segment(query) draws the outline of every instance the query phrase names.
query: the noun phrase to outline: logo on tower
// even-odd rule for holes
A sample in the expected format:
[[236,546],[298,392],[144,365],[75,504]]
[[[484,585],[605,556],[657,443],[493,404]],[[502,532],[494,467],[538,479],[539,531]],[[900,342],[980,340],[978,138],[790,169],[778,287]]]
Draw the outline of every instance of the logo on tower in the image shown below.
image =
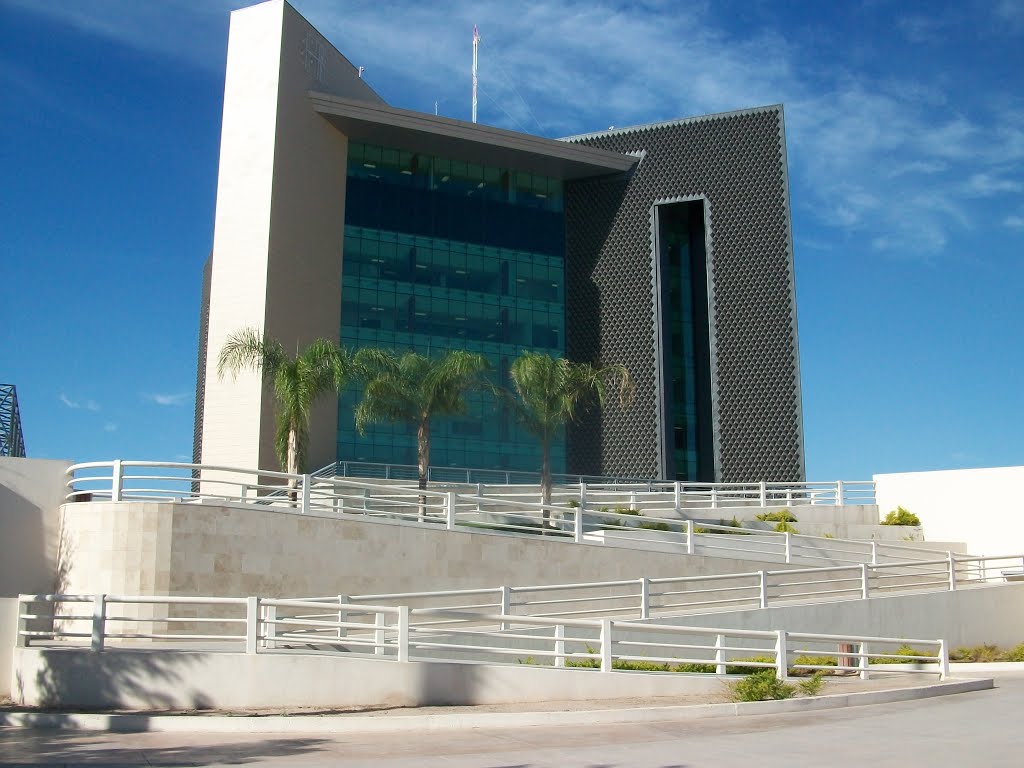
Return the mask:
[[312,30],[308,30],[305,36],[302,51],[303,65],[306,72],[318,83],[324,84],[326,71],[326,50],[321,38]]

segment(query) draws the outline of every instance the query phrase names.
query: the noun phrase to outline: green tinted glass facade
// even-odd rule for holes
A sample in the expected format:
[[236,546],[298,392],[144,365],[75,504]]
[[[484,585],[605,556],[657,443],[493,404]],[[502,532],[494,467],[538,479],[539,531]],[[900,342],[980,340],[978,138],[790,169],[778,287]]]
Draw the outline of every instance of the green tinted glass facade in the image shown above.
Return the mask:
[[671,383],[666,399],[669,405],[669,434],[670,478],[686,481],[714,481],[710,378],[710,357],[707,303],[707,274],[703,204],[699,201],[659,205],[659,240],[662,263],[661,272],[667,279],[662,287],[667,310],[663,337],[666,349],[665,370]]
[[[454,348],[483,353],[492,365],[494,377],[507,385],[508,366],[526,348],[563,356],[565,347],[564,268],[564,224],[562,182],[551,178],[353,142],[349,147],[342,295],[341,340],[350,349],[372,346],[437,355]],[[467,415],[434,422],[431,438],[431,463],[436,466],[461,466],[536,471],[541,457],[533,439],[488,394],[472,393]],[[379,424],[360,437],[352,424],[352,410],[359,393],[353,389],[341,396],[337,437],[337,459],[407,464],[416,464],[415,425]],[[554,472],[564,472],[565,442],[560,440],[551,453]]]

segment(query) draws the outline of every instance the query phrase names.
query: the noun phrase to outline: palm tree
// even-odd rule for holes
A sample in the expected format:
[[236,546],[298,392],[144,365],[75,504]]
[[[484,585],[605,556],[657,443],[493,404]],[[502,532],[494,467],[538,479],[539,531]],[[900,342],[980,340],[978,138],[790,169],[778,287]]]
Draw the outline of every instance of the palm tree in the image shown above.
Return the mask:
[[[316,339],[293,357],[289,357],[280,342],[260,333],[256,328],[246,327],[229,336],[219,353],[217,369],[219,379],[228,371],[233,377],[243,370],[261,371],[263,380],[273,385],[276,415],[275,450],[282,469],[293,476],[304,470],[312,404],[322,395],[342,390],[352,370],[347,353],[336,344],[325,339]],[[290,479],[289,486],[295,488],[295,479]]]
[[354,368],[365,383],[363,397],[355,409],[355,423],[361,435],[368,425],[385,421],[417,424],[417,455],[419,490],[425,490],[430,459],[430,422],[433,417],[463,413],[466,408],[464,393],[482,384],[481,374],[490,367],[483,355],[455,349],[438,358],[431,358],[409,351],[399,356],[388,350],[364,347],[353,356]]
[[565,425],[577,420],[595,399],[599,407],[604,405],[608,387],[617,383],[619,400],[622,407],[628,407],[632,400],[634,388],[627,369],[619,364],[600,366],[574,362],[540,353],[525,351],[510,366],[510,377],[515,395],[505,392],[506,399],[511,402],[525,428],[539,440],[542,449],[541,484],[544,526],[548,525],[552,483],[550,455],[551,443]]

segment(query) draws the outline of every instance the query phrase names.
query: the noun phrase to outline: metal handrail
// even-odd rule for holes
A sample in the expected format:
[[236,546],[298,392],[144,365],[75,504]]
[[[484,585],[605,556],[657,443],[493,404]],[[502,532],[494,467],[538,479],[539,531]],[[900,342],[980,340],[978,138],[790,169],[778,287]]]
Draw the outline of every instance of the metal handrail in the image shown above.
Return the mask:
[[[419,661],[448,660],[453,656],[463,663],[501,663],[509,656],[522,656],[524,643],[543,644],[526,652],[552,661],[553,667],[567,667],[575,660],[586,659],[603,672],[617,672],[616,662],[641,661],[668,664],[700,664],[713,667],[716,675],[728,674],[730,665],[750,669],[773,669],[779,678],[787,678],[791,667],[811,668],[795,662],[798,655],[836,648],[848,659],[856,659],[861,678],[870,677],[869,661],[899,659],[935,663],[932,669],[916,669],[901,665],[886,666],[886,673],[937,673],[944,680],[949,674],[948,647],[943,639],[923,639],[726,628],[682,626],[611,618],[589,619],[525,617],[502,612],[480,614],[461,611],[340,603],[332,613],[313,616],[283,615],[279,610],[324,608],[318,601],[251,596],[246,598],[118,596],[19,595],[17,645],[25,648],[35,640],[67,642],[88,638],[90,651],[103,652],[113,643],[137,640],[231,641],[242,644],[245,654],[288,652],[290,642],[300,642],[306,649],[315,644],[317,653],[348,658],[366,648],[378,659],[405,662],[415,659]],[[160,628],[166,618],[145,619],[135,632],[109,632],[109,622],[134,621],[135,617],[108,616],[107,606],[113,603],[163,604],[169,608],[176,604],[245,605],[245,618],[214,616],[203,620],[245,626],[244,634],[172,633]],[[61,616],[58,604],[93,602],[93,615],[86,617]],[[936,649],[934,655],[918,652],[908,656],[890,651],[887,646],[903,647],[908,644]],[[424,614],[449,620],[441,628],[414,624],[413,617]],[[27,623],[48,618],[53,624],[50,630],[30,630]],[[62,624],[89,622],[88,632],[69,629]],[[751,653],[770,655],[770,662],[736,656]],[[352,621],[350,614],[372,614],[372,621]],[[49,613],[37,613],[31,606],[41,603],[51,605]],[[820,646],[816,649],[792,647],[795,642]],[[552,636],[529,630],[551,628]],[[758,640],[769,641],[764,645],[749,645]],[[153,622],[148,632],[143,622]]]

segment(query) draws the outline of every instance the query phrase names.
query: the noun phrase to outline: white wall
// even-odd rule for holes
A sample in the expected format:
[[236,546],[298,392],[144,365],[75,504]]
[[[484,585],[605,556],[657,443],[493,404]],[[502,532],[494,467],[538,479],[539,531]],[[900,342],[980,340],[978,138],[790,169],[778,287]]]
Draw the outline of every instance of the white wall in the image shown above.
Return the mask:
[[[216,359],[227,337],[244,326],[258,327],[278,339],[290,352],[320,337],[338,341],[341,315],[341,274],[348,139],[314,110],[307,93],[312,90],[379,103],[380,99],[357,74],[357,69],[284,0],[271,1],[232,12],[228,49],[212,264],[201,460],[206,464],[239,467],[275,468],[273,400],[255,372],[219,379]],[[307,467],[313,470],[335,460],[336,447],[337,398],[326,397],[314,407]],[[204,480],[216,476],[207,470]]]
[[10,695],[12,690],[11,686],[13,674],[12,664],[13,652],[17,634],[18,612],[19,605],[17,598],[10,598],[0,597],[0,698]]
[[929,540],[963,541],[969,553],[981,555],[998,555],[1024,552],[1024,466],[875,475],[876,497],[882,515],[901,506],[918,515]]
[[658,618],[656,622],[692,626],[763,630],[785,629],[796,632],[847,634],[928,639],[945,639],[951,647],[992,643],[1007,648],[1024,642],[1024,583],[1011,583],[953,591],[886,596],[835,602],[771,607],[766,609],[692,615],[673,619]]
[[166,709],[249,708],[308,706],[339,707],[380,706],[417,706],[615,699],[722,691],[722,681],[709,675],[610,674],[569,668],[558,670],[524,666],[498,666],[437,662],[400,662],[312,655],[129,651],[109,649],[101,653],[29,647],[15,649],[13,699],[25,705]]
[[23,593],[49,592],[55,589],[56,567],[60,542],[58,532],[59,508],[67,491],[65,487],[65,473],[71,461],[0,457],[0,597],[11,597]]

